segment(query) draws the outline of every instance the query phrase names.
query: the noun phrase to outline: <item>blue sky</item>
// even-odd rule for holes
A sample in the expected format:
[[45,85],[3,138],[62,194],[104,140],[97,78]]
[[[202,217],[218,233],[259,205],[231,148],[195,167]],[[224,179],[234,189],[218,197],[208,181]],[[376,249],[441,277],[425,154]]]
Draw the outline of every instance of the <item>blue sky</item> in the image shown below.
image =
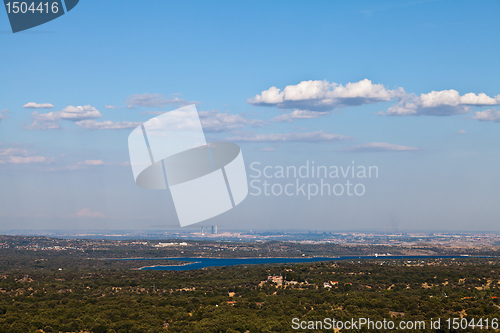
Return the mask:
[[238,2],[96,1],[82,0],[72,11],[49,23],[12,35],[6,13],[0,10],[0,185],[0,230],[25,229],[152,229],[179,224],[169,192],[147,191],[136,186],[128,162],[127,138],[133,128],[160,113],[196,102],[208,141],[228,140],[241,145],[246,165],[259,161],[262,165],[299,167],[309,161],[328,166],[377,165],[380,178],[363,180],[367,192],[362,196],[316,197],[309,200],[301,196],[250,196],[233,210],[205,222],[233,229],[402,230],[499,231],[499,145],[500,107],[499,22],[500,4],[496,1],[473,2],[457,1],[379,1],[331,2],[268,1]]

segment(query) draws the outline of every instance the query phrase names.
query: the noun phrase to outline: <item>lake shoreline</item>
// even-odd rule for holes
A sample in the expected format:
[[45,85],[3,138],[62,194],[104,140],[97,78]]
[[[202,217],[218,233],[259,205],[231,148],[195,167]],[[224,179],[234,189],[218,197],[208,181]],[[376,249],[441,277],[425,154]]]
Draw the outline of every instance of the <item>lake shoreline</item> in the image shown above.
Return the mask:
[[211,267],[226,267],[240,265],[294,264],[320,262],[351,260],[381,260],[430,259],[447,259],[470,258],[495,258],[490,256],[474,256],[463,254],[459,255],[411,255],[407,256],[401,255],[374,255],[323,257],[268,257],[224,258],[202,257],[185,257],[153,258],[115,258],[111,260],[157,260],[186,261],[179,265],[159,265],[143,266],[138,270],[180,270],[201,269]]

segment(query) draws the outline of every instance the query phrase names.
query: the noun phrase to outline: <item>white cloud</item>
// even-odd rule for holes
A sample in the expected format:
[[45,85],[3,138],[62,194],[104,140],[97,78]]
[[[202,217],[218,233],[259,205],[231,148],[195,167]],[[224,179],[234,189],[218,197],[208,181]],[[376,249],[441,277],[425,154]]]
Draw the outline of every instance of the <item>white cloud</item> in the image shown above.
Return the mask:
[[52,104],[48,103],[44,103],[40,104],[32,102],[26,103],[28,104],[23,105],[23,108],[43,109],[53,108],[54,107]]
[[84,106],[79,106],[75,107],[73,106],[69,106],[57,112],[52,112],[44,116],[52,114],[57,118],[64,120],[77,121],[88,119],[93,119],[98,118],[103,116],[97,109],[89,105]]
[[105,104],[105,108],[110,109],[117,109],[122,107],[120,106],[106,105]]
[[317,80],[303,81],[296,85],[290,85],[285,87],[282,91],[276,87],[272,87],[250,99],[247,102],[255,106],[275,106],[281,109],[295,109],[311,111],[330,111],[337,107],[352,106],[388,101],[405,93],[402,88],[394,90],[388,90],[381,84],[373,84],[369,79],[365,79],[358,82],[349,83],[344,86],[340,84]]
[[457,131],[457,134],[464,134],[467,132],[464,130],[461,130]]
[[495,98],[494,98],[488,96],[484,93],[480,93],[477,95],[473,93],[468,93],[460,97],[460,103],[465,104],[463,105],[480,106],[496,105],[500,104],[500,95],[495,96]]
[[247,119],[240,115],[236,114],[222,113],[218,111],[201,111],[197,114],[199,114],[200,119],[203,129],[208,132],[214,132],[229,131],[241,128],[247,126],[259,127],[263,125],[263,121],[255,119]]
[[373,84],[368,78],[360,81],[343,85],[326,81],[303,81],[296,85],[289,85],[282,90],[276,87],[272,87],[247,100],[247,102],[255,106],[274,106],[283,110],[292,109],[298,109],[290,114],[278,116],[271,120],[281,122],[318,117],[324,114],[310,112],[330,112],[335,108],[360,105],[381,102],[385,102],[395,99],[399,102],[384,112],[379,112],[375,115],[402,116],[414,115],[447,116],[468,113],[471,106],[487,106],[500,105],[500,94],[492,98],[484,93],[467,93],[461,96],[458,91],[452,89],[439,91],[433,91],[419,95],[406,93],[402,87],[393,90],[387,89],[381,84]]
[[340,152],[395,152],[414,151],[421,150],[415,147],[406,146],[391,144],[383,142],[371,142],[373,143],[362,144],[354,146],[341,149],[337,150]]
[[76,123],[79,128],[91,130],[100,129],[125,129],[134,128],[142,124],[139,122],[130,122],[126,121],[122,122],[105,121],[99,122],[93,119],[102,117],[102,114],[95,108],[89,105],[84,106],[69,106],[61,110],[47,113],[41,113],[34,111],[31,115],[33,122],[28,126],[23,127],[26,129],[40,130],[60,129],[61,127],[59,123],[61,120],[72,121]]
[[326,133],[320,130],[321,131],[298,133],[291,133],[281,134],[277,133],[259,134],[248,134],[229,138],[225,139],[228,141],[243,142],[317,142],[338,141],[349,140],[352,138],[343,135]]
[[470,112],[470,106],[479,106],[496,105],[500,104],[500,94],[494,98],[490,97],[483,93],[476,94],[474,93],[468,93],[461,96],[458,91],[451,89],[452,90],[433,91],[429,93],[418,96],[410,94],[401,97],[399,103],[391,107],[387,110],[386,114],[392,116],[403,116],[412,115],[417,116],[421,115],[442,116],[447,116],[467,113]]
[[272,118],[271,121],[280,122],[292,122],[297,119],[311,119],[320,117],[329,114],[329,112],[308,111],[306,110],[295,110],[295,111]]
[[200,104],[196,101],[190,101],[180,98],[176,96],[172,96],[172,98],[167,98],[160,94],[153,94],[145,93],[143,94],[136,94],[129,96],[125,103],[129,108],[140,107],[152,107],[159,108],[164,107],[168,105],[172,105],[183,106],[194,104]]
[[500,122],[500,111],[498,111],[494,109],[489,109],[491,110],[487,110],[479,112],[475,112],[475,114],[472,119],[474,119],[482,121],[495,122]]
[[47,113],[41,113],[34,111],[31,115],[33,121],[31,125],[24,127],[27,129],[37,130],[39,129],[44,130],[57,129],[61,128],[58,121],[64,120],[73,121],[75,122],[87,119],[92,119],[102,117],[101,113],[96,109],[89,105],[84,106],[68,106],[60,111],[55,111]]
[[43,163],[48,164],[50,163],[55,159],[37,155],[35,151],[29,151],[23,148],[11,147],[12,148],[0,149],[0,164],[24,164],[39,163]]
[[81,217],[102,218],[106,218],[106,216],[104,213],[97,211],[92,211],[88,208],[85,208],[76,213],[76,216]]
[[100,122],[93,120],[82,120],[75,123],[79,126],[77,127],[90,130],[105,130],[126,129],[135,128],[143,123],[141,122],[130,122],[126,121],[120,122],[106,121]]

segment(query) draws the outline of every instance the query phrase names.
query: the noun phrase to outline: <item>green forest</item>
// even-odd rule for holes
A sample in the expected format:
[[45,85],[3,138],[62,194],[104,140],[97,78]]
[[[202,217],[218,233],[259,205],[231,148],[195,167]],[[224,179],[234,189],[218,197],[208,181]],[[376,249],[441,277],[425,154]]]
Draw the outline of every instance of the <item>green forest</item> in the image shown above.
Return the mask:
[[[493,258],[422,259],[395,260],[388,257],[382,257],[372,260],[331,261],[305,264],[254,265],[222,267],[183,271],[167,271],[137,270],[139,263],[135,261],[102,260],[103,255],[79,250],[75,252],[58,250],[34,251],[12,247],[0,249],[0,332],[91,332],[95,333],[162,332],[310,332],[306,330],[292,330],[292,318],[309,321],[322,320],[327,317],[342,320],[365,317],[374,320],[427,320],[434,318],[494,319],[500,317],[500,260]],[[452,330],[443,327],[442,332],[471,332],[471,328]],[[116,245],[117,253],[126,254],[130,249]],[[282,283],[271,282],[269,276],[282,277]],[[154,264],[168,264],[169,262],[159,259]],[[436,332],[427,327],[424,332]],[[110,254],[110,249],[104,249],[106,255]],[[352,332],[369,331],[361,329]]]

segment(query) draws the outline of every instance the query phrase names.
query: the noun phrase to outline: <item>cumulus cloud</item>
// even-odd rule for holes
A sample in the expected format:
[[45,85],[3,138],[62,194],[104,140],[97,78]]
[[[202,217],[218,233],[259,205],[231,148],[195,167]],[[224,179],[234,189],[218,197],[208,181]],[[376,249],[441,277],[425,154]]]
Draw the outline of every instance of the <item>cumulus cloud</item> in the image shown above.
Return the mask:
[[160,108],[165,107],[168,105],[184,106],[194,104],[200,104],[196,101],[189,101],[184,99],[177,96],[172,96],[172,98],[167,98],[161,94],[153,94],[145,93],[143,94],[136,94],[129,96],[125,103],[129,108],[142,107],[149,107]]
[[349,140],[353,138],[342,135],[326,133],[327,132],[319,131],[312,132],[294,133],[289,133],[283,134],[279,133],[257,134],[249,134],[227,138],[227,141],[242,142],[317,142],[340,141]]
[[100,218],[106,218],[106,216],[104,213],[97,211],[92,211],[88,208],[85,208],[76,213],[76,216],[81,217]]
[[23,104],[23,108],[41,109],[46,109],[55,107],[53,105],[49,103],[44,103],[40,104],[38,103],[30,102],[24,105]]
[[491,110],[487,110],[479,112],[475,112],[475,114],[472,119],[474,119],[482,121],[495,122],[500,122],[500,111],[498,111],[494,109],[489,109]]
[[259,127],[263,125],[263,121],[255,119],[248,119],[238,114],[222,113],[218,111],[200,111],[199,113],[200,121],[204,130],[208,132],[216,132],[229,131],[242,128],[246,126]]
[[373,84],[368,78],[358,82],[350,83],[345,85],[315,80],[303,81],[296,85],[289,85],[282,90],[276,87],[272,87],[247,100],[247,102],[255,106],[270,106],[277,107],[282,110],[298,109],[292,113],[274,117],[272,121],[283,122],[290,122],[295,120],[320,117],[336,108],[397,100],[397,104],[390,107],[386,112],[380,111],[375,115],[401,116],[418,115],[441,116],[447,116],[468,113],[473,105],[477,107],[500,105],[500,94],[492,98],[484,93],[477,94],[472,92],[461,95],[454,89],[438,91],[433,91],[419,95],[407,93],[401,87],[393,90],[387,89],[381,84]]
[[90,130],[107,130],[126,129],[135,128],[143,123],[141,122],[131,122],[125,121],[121,122],[105,121],[100,122],[93,120],[84,120],[76,122],[76,123],[79,128]]
[[280,122],[292,122],[298,119],[311,119],[320,117],[329,114],[329,112],[308,111],[306,110],[295,110],[295,111],[272,118],[271,121]]
[[40,113],[35,111],[30,115],[33,121],[30,125],[25,127],[25,129],[40,130],[60,129],[59,121],[64,120],[73,121],[75,122],[87,119],[92,119],[102,117],[101,113],[96,109],[89,105],[85,106],[68,106],[60,111],[56,111],[47,113]]
[[52,112],[48,114],[43,115],[50,119],[49,115],[54,114],[55,118],[58,119],[64,120],[77,121],[87,119],[92,119],[102,117],[101,113],[93,107],[89,105],[85,106],[79,106],[75,107],[73,106],[69,106],[65,108],[58,112]]
[[343,152],[354,152],[358,153],[367,152],[395,152],[414,151],[421,150],[415,147],[406,146],[391,144],[383,142],[371,142],[373,143],[362,144],[341,149],[336,151]]
[[365,79],[358,82],[348,83],[344,85],[332,82],[315,80],[303,81],[296,85],[291,85],[287,86],[282,90],[276,87],[272,87],[249,99],[247,102],[255,106],[273,106],[283,109],[295,109],[311,111],[330,111],[335,108],[347,106],[354,106],[379,102],[385,102],[404,94],[406,94],[402,88],[394,90],[387,89],[381,84],[373,84],[369,79]]
[[421,115],[442,116],[447,116],[467,113],[470,112],[470,106],[481,106],[496,105],[500,104],[500,94],[494,98],[490,97],[483,93],[476,94],[474,93],[468,93],[461,96],[458,91],[451,89],[450,90],[434,91],[418,96],[414,94],[403,95],[398,103],[387,110],[386,114],[390,116],[406,116],[410,115],[417,116]]
[[0,164],[20,164],[43,163],[48,164],[52,162],[54,158],[50,158],[43,156],[37,155],[36,152],[27,150],[27,149],[16,147],[12,147],[8,148],[0,149]]

